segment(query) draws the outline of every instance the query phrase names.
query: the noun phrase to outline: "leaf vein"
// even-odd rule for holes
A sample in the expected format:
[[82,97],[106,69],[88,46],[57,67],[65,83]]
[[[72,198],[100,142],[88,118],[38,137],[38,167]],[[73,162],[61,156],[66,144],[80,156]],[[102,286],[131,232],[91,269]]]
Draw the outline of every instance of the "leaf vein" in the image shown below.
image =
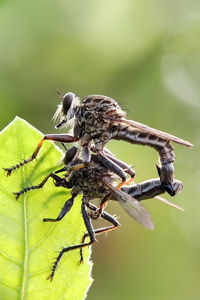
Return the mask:
[[0,280],[0,283],[8,287],[17,291],[19,290],[19,287],[16,287],[6,281],[2,280]]
[[29,292],[29,296],[30,295],[41,292],[41,291],[45,290],[52,289],[52,287],[45,287],[31,292]]
[[36,277],[39,275],[43,274],[51,269],[50,265],[49,267],[44,268],[40,270],[29,274],[28,276],[29,278]]
[[14,222],[20,225],[22,224],[16,220],[15,219],[10,217],[11,216],[6,215],[1,212],[0,211],[0,215],[6,218],[7,219],[9,219]]
[[19,262],[13,258],[12,258],[5,253],[0,249],[0,255],[6,259],[7,260],[11,262],[16,265],[21,266],[22,266],[22,263]]
[[50,235],[56,225],[56,224],[57,223],[53,224],[50,228],[44,235],[39,242],[37,242],[30,250],[29,248],[29,253],[31,253],[39,247]]

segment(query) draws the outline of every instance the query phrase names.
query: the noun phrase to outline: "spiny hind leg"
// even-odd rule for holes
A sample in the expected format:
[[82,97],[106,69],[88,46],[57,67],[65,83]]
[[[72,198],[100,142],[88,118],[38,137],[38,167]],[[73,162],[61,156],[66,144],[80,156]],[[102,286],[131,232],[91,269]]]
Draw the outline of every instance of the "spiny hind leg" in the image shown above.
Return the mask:
[[73,205],[75,196],[75,195],[71,197],[73,198],[68,199],[65,203],[57,218],[53,219],[54,218],[44,218],[43,221],[46,222],[57,222],[62,220],[64,216],[68,213]]
[[[107,221],[113,224],[112,226],[102,227],[104,228],[99,228],[94,230],[95,235],[101,234],[106,232],[115,230],[120,224],[115,217],[104,211],[101,213],[101,217]],[[99,208],[90,203],[85,204],[92,210],[95,211],[99,210],[97,209]],[[80,248],[80,263],[84,262],[83,261],[83,250],[84,249]],[[83,236],[81,242],[82,243],[84,243],[86,238],[89,236],[88,232],[86,232]]]
[[62,250],[57,257],[54,263],[50,274],[47,279],[49,279],[52,281],[56,270],[61,259],[64,254],[64,253],[77,249],[81,249],[84,247],[86,247],[92,245],[95,241],[95,233],[92,225],[88,214],[86,210],[84,201],[83,200],[81,207],[81,211],[82,215],[87,231],[90,238],[90,241],[85,243],[84,242],[79,244],[73,245],[62,249]]
[[61,186],[69,188],[71,188],[71,185],[64,179],[58,176],[54,173],[50,173],[44,178],[40,184],[26,187],[21,190],[18,192],[13,193],[15,196],[17,200],[20,196],[29,191],[37,189],[41,189],[47,182],[49,178],[53,178],[55,186]]
[[37,157],[38,153],[40,150],[42,146],[44,141],[47,140],[55,141],[63,143],[71,143],[77,141],[77,138],[73,136],[68,135],[56,134],[47,134],[49,135],[44,135],[44,136],[41,140],[30,158],[26,159],[19,163],[15,165],[8,168],[2,168],[7,172],[7,176],[10,176],[12,172],[28,163],[32,161]]

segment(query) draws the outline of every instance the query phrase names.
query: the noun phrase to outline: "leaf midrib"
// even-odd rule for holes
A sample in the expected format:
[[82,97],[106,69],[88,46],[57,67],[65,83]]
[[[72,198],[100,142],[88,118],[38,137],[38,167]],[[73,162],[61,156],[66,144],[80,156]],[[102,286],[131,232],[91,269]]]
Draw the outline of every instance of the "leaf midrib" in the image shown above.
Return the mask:
[[[25,193],[23,201],[23,212],[24,230],[24,256],[23,273],[22,278],[21,293],[20,298],[21,300],[25,300],[26,299],[27,289],[27,283],[28,275],[27,277],[28,271],[28,256],[29,252],[28,243],[28,230],[27,211],[27,196]],[[19,141],[19,145],[22,155],[22,160],[24,159],[23,142],[20,137],[18,140]],[[27,182],[24,180],[26,179],[25,176],[24,165],[22,168],[23,180],[23,182]]]
[[27,282],[28,264],[28,251],[29,253],[28,246],[28,232],[27,215],[27,199],[25,194],[24,201],[23,209],[24,215],[24,257],[23,272],[22,281],[21,296],[21,300],[24,300],[26,296],[27,288]]

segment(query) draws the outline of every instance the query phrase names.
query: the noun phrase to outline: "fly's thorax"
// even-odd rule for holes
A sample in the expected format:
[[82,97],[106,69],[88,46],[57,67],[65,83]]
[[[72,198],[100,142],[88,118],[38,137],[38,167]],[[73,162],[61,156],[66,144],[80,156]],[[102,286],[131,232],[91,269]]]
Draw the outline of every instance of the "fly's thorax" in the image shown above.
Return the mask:
[[112,138],[113,134],[116,135],[118,130],[119,121],[121,117],[123,117],[125,113],[121,109],[114,100],[108,97],[103,96],[93,95],[94,96],[89,96],[84,99],[82,105],[76,108],[76,121],[81,129],[81,134],[82,140],[86,134],[88,135],[90,140],[95,139],[96,148],[99,152],[103,149],[107,142],[109,142]]
[[104,196],[109,192],[105,186],[105,185],[102,179],[105,176],[109,178],[111,184],[112,184],[115,176],[102,165],[98,160],[98,156],[92,154],[92,158],[90,162],[87,166],[82,169],[76,171],[76,176],[77,178],[75,190],[77,190],[84,194],[84,196],[87,196],[91,198],[89,199],[100,198]]
[[103,183],[99,180],[97,181],[89,181],[83,186],[82,187],[82,191],[85,197],[86,194],[90,199],[101,198],[102,198],[109,192]]
[[101,95],[89,95],[83,99],[82,104],[87,110],[92,110],[107,116],[114,116],[119,118],[120,117],[126,117],[126,113],[125,113],[114,99],[107,96]]
[[107,130],[111,127],[113,122],[115,123],[115,122],[121,118],[126,116],[126,112],[122,111],[120,107],[115,100],[109,97],[101,95],[90,95],[83,99],[82,106],[81,111],[82,109],[82,118],[84,119],[85,127],[85,131],[88,133],[95,133],[95,130],[97,134],[101,133]]
[[92,138],[93,137],[99,135],[108,130],[109,130],[110,125],[110,121],[109,120],[105,120],[101,114],[102,113],[97,113],[96,111],[92,110],[85,110],[82,117],[82,125],[84,122],[84,127],[85,133],[90,134]]
[[77,184],[79,187],[78,189],[82,192],[84,196],[88,196],[90,199],[103,197],[107,192],[106,188],[104,186],[103,182],[102,182],[99,180],[94,180],[94,178],[89,178],[83,177],[78,180]]
[[94,136],[94,140],[95,148],[97,151],[102,151],[107,143],[112,139],[112,132],[106,131],[103,132],[103,133],[97,136]]

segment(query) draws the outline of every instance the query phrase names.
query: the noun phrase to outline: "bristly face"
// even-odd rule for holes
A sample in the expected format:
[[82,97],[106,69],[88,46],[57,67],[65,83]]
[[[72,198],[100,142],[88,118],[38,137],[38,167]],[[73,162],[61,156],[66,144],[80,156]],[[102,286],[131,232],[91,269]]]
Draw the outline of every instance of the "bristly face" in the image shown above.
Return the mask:
[[55,113],[52,120],[60,122],[54,127],[58,128],[62,128],[69,125],[69,121],[74,117],[74,109],[78,104],[79,106],[79,99],[77,95],[71,92],[67,92],[63,97],[59,92],[59,94],[62,99],[62,101],[60,105],[58,105],[58,108]]

